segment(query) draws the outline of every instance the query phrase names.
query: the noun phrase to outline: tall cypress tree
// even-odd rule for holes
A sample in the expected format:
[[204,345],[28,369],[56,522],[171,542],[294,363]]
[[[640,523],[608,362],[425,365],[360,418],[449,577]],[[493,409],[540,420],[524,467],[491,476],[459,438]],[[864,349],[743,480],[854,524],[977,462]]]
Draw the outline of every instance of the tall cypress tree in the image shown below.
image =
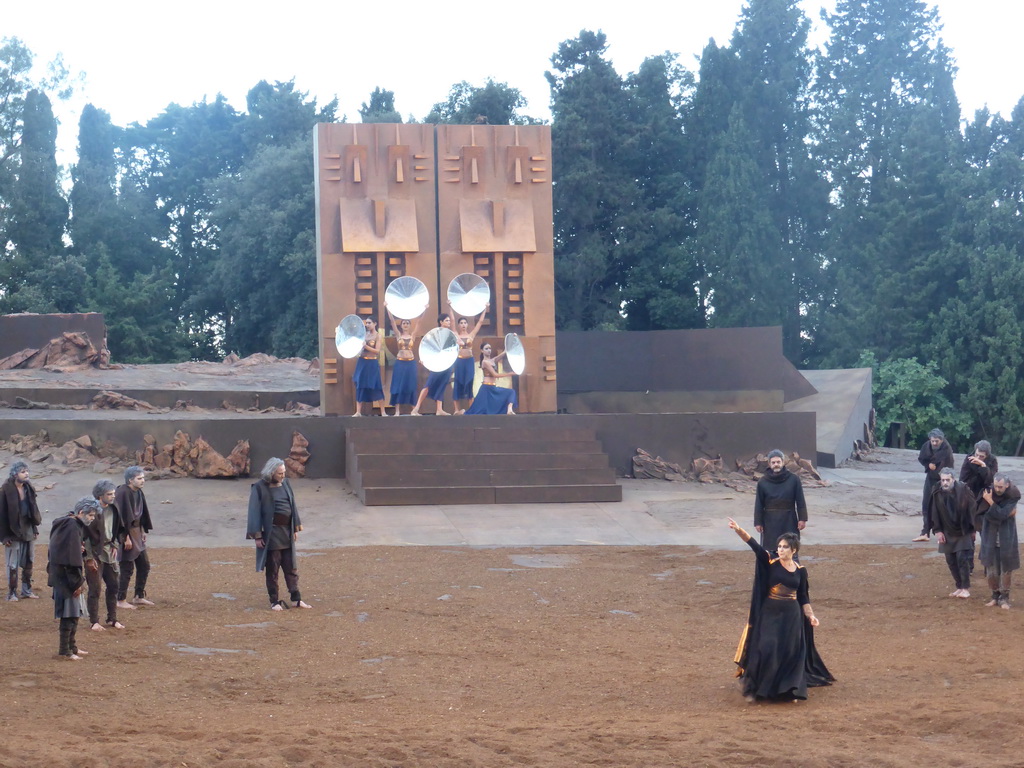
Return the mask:
[[817,84],[821,113],[816,139],[820,155],[833,184],[835,203],[826,254],[835,291],[816,318],[819,326],[812,357],[819,363],[851,365],[865,348],[874,351],[879,359],[917,356],[930,337],[936,312],[963,271],[963,265],[943,259],[942,223],[949,220],[955,204],[946,186],[949,168],[959,163],[959,110],[952,87],[953,65],[941,40],[937,12],[919,0],[879,0],[869,3],[839,0],[835,14],[829,17],[832,32]]
[[629,99],[622,80],[606,57],[607,41],[603,32],[582,31],[578,37],[561,43],[552,60],[553,70],[546,73],[552,92],[552,138],[554,162],[555,276],[556,322],[559,328],[577,330],[621,326],[619,244],[625,215],[638,193],[631,171],[636,162],[630,155]]

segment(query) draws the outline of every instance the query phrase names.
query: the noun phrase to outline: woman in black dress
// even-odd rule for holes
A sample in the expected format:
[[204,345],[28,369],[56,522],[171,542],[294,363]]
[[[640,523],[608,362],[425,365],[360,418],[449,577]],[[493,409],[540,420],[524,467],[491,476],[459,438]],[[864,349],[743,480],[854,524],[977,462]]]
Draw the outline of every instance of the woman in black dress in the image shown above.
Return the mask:
[[756,569],[749,616],[735,658],[744,696],[750,701],[761,699],[793,700],[807,699],[807,687],[829,685],[834,679],[815,649],[812,629],[819,624],[810,605],[806,569],[792,558],[799,548],[799,537],[794,533],[783,534],[777,541],[777,557],[773,557],[730,517],[729,526],[755,551]]

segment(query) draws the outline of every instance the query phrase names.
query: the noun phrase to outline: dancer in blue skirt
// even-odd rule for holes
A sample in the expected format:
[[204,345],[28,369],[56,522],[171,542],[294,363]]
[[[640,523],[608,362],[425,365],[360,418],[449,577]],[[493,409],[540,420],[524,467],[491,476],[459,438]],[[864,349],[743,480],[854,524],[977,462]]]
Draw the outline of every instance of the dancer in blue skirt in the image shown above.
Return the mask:
[[457,408],[465,409],[467,403],[473,399],[473,387],[475,375],[473,344],[476,335],[484,322],[489,307],[489,303],[480,315],[473,329],[469,331],[469,320],[465,317],[460,317],[456,324],[457,331],[456,335],[459,349],[454,371],[453,400]]
[[[443,402],[448,384],[452,376],[454,365],[443,371],[430,373],[425,386],[420,392],[416,403],[410,415],[420,415],[420,409],[428,396],[436,402],[436,415],[452,415],[443,409]],[[452,325],[451,315],[444,313],[438,317],[438,326],[450,330]]]
[[417,370],[413,348],[418,323],[407,319],[397,320],[389,310],[388,313],[397,343],[396,362],[392,371],[390,386],[390,405],[394,407],[396,415],[401,415],[401,405],[413,406],[416,401]]
[[483,372],[483,382],[470,408],[463,412],[467,415],[491,415],[502,414],[515,415],[513,408],[517,403],[516,393],[513,389],[496,386],[496,381],[500,378],[511,378],[514,374],[510,372],[497,372],[496,362],[506,355],[504,351],[498,355],[492,357],[492,347],[490,343],[484,343],[481,349],[480,365]]
[[365,402],[370,404],[370,413],[372,414],[374,402],[380,402],[380,408],[381,416],[387,416],[384,405],[384,398],[379,359],[382,337],[377,330],[375,321],[368,317],[363,320],[366,333],[362,353],[357,363],[353,378],[356,391],[356,404],[354,416],[362,416],[362,406]]

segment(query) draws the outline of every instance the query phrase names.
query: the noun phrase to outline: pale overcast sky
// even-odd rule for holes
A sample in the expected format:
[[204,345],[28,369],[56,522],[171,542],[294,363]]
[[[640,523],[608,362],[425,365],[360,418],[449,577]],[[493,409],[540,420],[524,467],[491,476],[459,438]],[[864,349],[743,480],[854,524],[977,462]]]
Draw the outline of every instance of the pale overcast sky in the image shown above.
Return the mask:
[[[581,29],[604,30],[609,41],[609,55],[621,75],[636,70],[645,57],[671,50],[686,67],[696,70],[696,57],[710,38],[723,45],[731,35],[745,0],[571,0],[435,3],[405,0],[369,4],[299,0],[284,4],[214,0],[159,3],[119,0],[52,0],[42,3],[6,4],[1,35],[21,38],[43,64],[61,52],[70,71],[84,73],[85,83],[71,105],[58,106],[62,148],[74,148],[80,106],[89,102],[109,112],[116,125],[148,121],[172,102],[187,105],[222,92],[236,109],[245,110],[245,93],[260,80],[291,80],[323,103],[337,95],[340,114],[358,122],[358,109],[377,85],[395,92],[398,111],[421,119],[461,79],[479,86],[489,77],[519,89],[529,101],[526,113],[547,119],[550,94],[544,74],[559,43],[577,35]],[[1007,116],[1024,93],[1024,48],[1018,39],[1024,26],[1024,0],[937,0],[947,42],[958,64],[957,91],[965,118],[984,105]],[[834,0],[802,0],[805,11],[816,24],[822,5],[834,9]]]

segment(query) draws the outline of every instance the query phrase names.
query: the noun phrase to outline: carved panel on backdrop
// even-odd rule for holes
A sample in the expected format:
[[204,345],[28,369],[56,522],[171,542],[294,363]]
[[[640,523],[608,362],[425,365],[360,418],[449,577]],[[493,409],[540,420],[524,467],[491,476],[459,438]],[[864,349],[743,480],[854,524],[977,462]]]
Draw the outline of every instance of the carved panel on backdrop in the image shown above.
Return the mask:
[[[418,330],[423,334],[432,326],[451,278],[468,271],[484,277],[491,290],[491,310],[478,335],[478,344],[513,331],[523,337],[525,349],[534,353],[518,383],[521,410],[530,413],[556,410],[553,285],[553,240],[549,126],[441,126],[397,124],[323,124],[316,127],[318,279],[320,345],[323,370],[321,401],[324,414],[347,414],[355,410],[351,374],[355,361],[342,360],[333,346],[334,328],[343,316],[352,312],[373,319],[390,331],[382,302],[388,283],[403,275],[415,276],[427,285],[432,299]],[[389,372],[385,366],[385,392]]]

